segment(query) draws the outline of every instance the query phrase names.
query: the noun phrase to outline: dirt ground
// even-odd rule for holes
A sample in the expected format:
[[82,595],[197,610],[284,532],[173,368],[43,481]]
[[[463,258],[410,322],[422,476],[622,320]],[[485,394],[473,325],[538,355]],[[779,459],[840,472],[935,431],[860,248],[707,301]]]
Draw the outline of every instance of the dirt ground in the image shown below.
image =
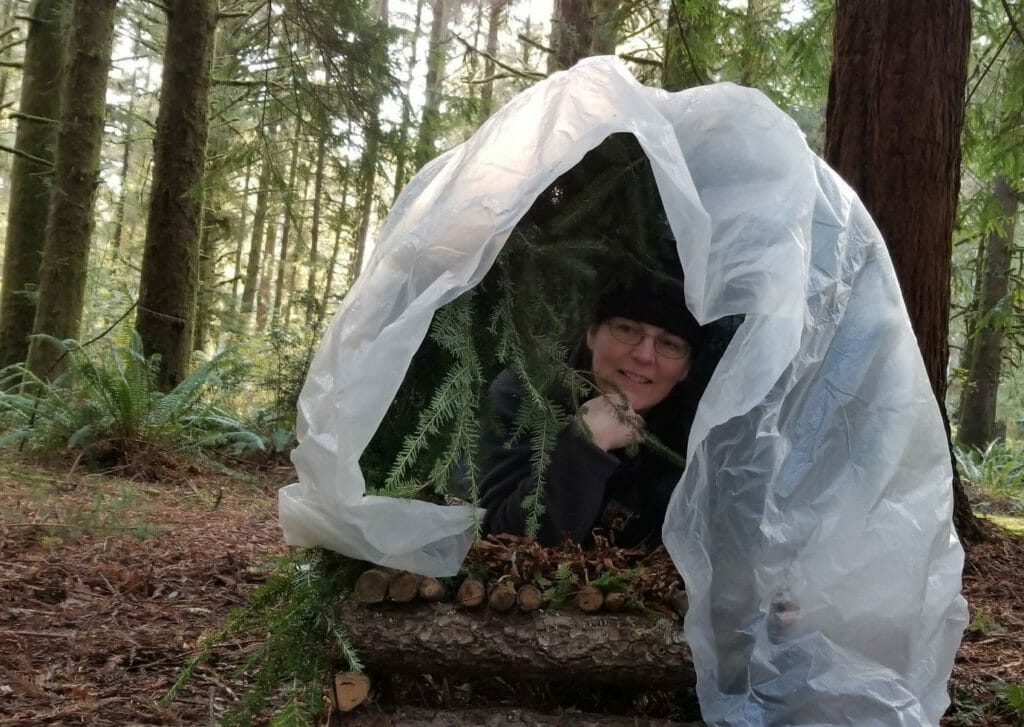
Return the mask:
[[[0,725],[213,725],[245,688],[234,674],[257,637],[236,641],[217,651],[217,661],[201,667],[176,701],[163,710],[157,706],[204,633],[222,626],[227,613],[262,582],[273,557],[285,551],[276,521],[276,488],[294,478],[288,467],[272,468],[244,478],[179,471],[163,482],[141,482],[44,468],[6,459],[0,468]],[[992,540],[975,548],[964,576],[964,591],[971,605],[972,623],[957,659],[951,689],[955,705],[943,725],[1013,725],[1021,723],[998,690],[1003,683],[1024,684],[1024,538],[995,529]]]

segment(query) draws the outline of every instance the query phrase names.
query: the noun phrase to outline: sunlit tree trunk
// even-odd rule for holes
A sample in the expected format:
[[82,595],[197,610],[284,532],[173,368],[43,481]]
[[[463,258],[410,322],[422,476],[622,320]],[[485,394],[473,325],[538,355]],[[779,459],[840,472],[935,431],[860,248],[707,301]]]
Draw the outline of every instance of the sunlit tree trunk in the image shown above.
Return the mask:
[[263,246],[270,191],[273,176],[272,161],[268,155],[263,160],[259,179],[246,268],[240,308],[242,329],[247,327],[253,312],[260,276],[261,251]]
[[15,147],[21,154],[14,156],[11,167],[10,190],[0,306],[0,368],[26,360],[36,309],[36,297],[43,251],[60,101],[60,86],[65,38],[60,16],[67,0],[37,0],[32,7],[25,52]]
[[409,134],[412,123],[411,115],[412,111],[409,99],[417,64],[417,42],[421,31],[422,13],[425,0],[417,0],[416,10],[409,63],[406,70],[405,92],[402,97],[402,112],[401,121],[398,129],[395,156],[395,173],[392,200],[396,198],[408,180],[407,164],[409,151],[408,146]]
[[996,408],[1000,381],[1005,323],[996,313],[998,306],[1005,303],[1009,288],[1014,235],[1018,210],[1019,199],[1003,175],[996,175],[993,185],[993,201],[998,211],[998,226],[986,235],[979,274],[978,297],[974,322],[967,341],[969,367],[966,374],[958,422],[957,442],[960,446],[984,449],[995,437]]
[[[448,21],[448,4],[451,0],[431,0],[432,16],[425,83],[425,94],[416,152],[416,169],[420,168],[436,155],[436,142],[440,132],[441,103],[445,76],[445,69],[449,44],[447,27]],[[375,146],[379,135],[379,120],[375,117],[366,130],[367,138],[366,147]],[[375,148],[371,156],[376,156]]]
[[[116,0],[74,0],[68,39],[66,70],[62,80],[60,123],[55,148],[55,161],[39,287],[39,299],[33,326],[34,333],[46,333],[61,339],[79,338],[88,260],[94,221],[94,212],[104,125],[106,88],[113,44]],[[37,337],[29,345],[28,366],[38,376],[50,378],[58,371],[57,364],[62,354],[58,348]]]
[[[894,3],[883,0],[837,0],[832,73],[829,86],[825,157],[860,195],[886,240],[936,399],[945,413],[952,233],[960,180],[960,146],[970,34],[970,5],[968,0],[925,0],[915,3]],[[982,536],[957,476],[954,480],[955,518],[961,537],[968,541]]]
[[272,273],[275,260],[274,254],[277,243],[278,230],[277,211],[273,210],[267,214],[267,219],[262,258],[262,269],[260,273],[256,301],[255,331],[262,332],[266,330],[269,309],[272,302],[271,297],[271,285]]
[[497,69],[493,59],[497,57],[499,50],[499,32],[502,20],[511,0],[491,0],[488,20],[487,53],[484,65],[484,81],[481,86],[480,111],[481,120],[484,120],[490,116],[494,108],[493,96],[494,88],[494,76]]
[[199,260],[199,241],[203,205],[201,184],[205,168],[211,66],[217,10],[217,0],[167,0],[166,5],[168,19],[160,102],[154,146],[153,180],[140,282],[139,307],[135,328],[141,338],[145,355],[159,354],[160,358],[158,382],[162,389],[170,390],[187,376],[192,349]]
[[311,215],[310,232],[309,265],[306,288],[305,321],[307,328],[312,325],[317,301],[316,291],[317,271],[319,264],[318,255],[319,235],[321,223],[322,202],[328,133],[327,129],[321,129],[318,145],[314,182],[313,203]]
[[274,295],[272,306],[272,318],[276,322],[279,318],[285,294],[291,290],[286,288],[286,280],[288,275],[290,246],[293,224],[297,209],[301,207],[301,202],[296,205],[296,184],[299,162],[299,153],[301,141],[301,120],[297,120],[289,167],[287,186],[282,196],[283,204],[283,219],[281,229],[281,235],[280,254],[275,279]]

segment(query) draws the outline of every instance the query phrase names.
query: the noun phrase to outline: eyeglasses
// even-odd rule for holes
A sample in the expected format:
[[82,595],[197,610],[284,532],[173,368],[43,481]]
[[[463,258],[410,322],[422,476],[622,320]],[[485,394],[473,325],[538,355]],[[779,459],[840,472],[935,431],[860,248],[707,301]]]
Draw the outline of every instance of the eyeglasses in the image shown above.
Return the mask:
[[617,340],[627,345],[636,346],[642,343],[645,338],[649,337],[653,339],[655,353],[665,358],[680,359],[687,357],[690,353],[690,346],[685,340],[677,336],[665,333],[651,334],[645,332],[642,325],[629,319],[613,318],[607,322],[611,335]]

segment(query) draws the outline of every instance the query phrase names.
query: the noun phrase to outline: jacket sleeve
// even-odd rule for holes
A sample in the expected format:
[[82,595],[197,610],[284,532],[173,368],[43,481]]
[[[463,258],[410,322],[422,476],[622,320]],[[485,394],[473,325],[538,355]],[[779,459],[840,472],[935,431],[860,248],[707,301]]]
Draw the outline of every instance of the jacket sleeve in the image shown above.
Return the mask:
[[[567,535],[576,542],[583,541],[597,522],[604,507],[607,483],[619,464],[617,459],[594,445],[571,419],[558,437],[545,478],[541,499],[544,509],[537,538],[543,545],[556,545]],[[537,483],[531,471],[531,444],[527,441],[506,446],[502,431],[510,432],[520,401],[520,388],[513,372],[506,369],[490,387],[490,399],[497,426],[485,425],[482,443],[486,451],[483,475],[479,484],[480,503],[487,511],[484,524],[487,533],[525,534],[527,516],[521,504],[536,488]]]

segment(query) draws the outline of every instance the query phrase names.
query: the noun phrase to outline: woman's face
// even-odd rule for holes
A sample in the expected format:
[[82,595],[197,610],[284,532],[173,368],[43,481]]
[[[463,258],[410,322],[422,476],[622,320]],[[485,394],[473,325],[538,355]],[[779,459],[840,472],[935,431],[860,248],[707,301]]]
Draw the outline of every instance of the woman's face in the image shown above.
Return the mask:
[[[612,318],[588,330],[587,345],[592,354],[592,372],[598,387],[604,394],[621,393],[625,395],[634,411],[643,414],[662,401],[678,383],[686,379],[691,363],[691,349],[685,340],[659,327],[623,318]],[[660,352],[682,355],[678,358],[667,356]],[[641,335],[638,343],[627,343]]]

